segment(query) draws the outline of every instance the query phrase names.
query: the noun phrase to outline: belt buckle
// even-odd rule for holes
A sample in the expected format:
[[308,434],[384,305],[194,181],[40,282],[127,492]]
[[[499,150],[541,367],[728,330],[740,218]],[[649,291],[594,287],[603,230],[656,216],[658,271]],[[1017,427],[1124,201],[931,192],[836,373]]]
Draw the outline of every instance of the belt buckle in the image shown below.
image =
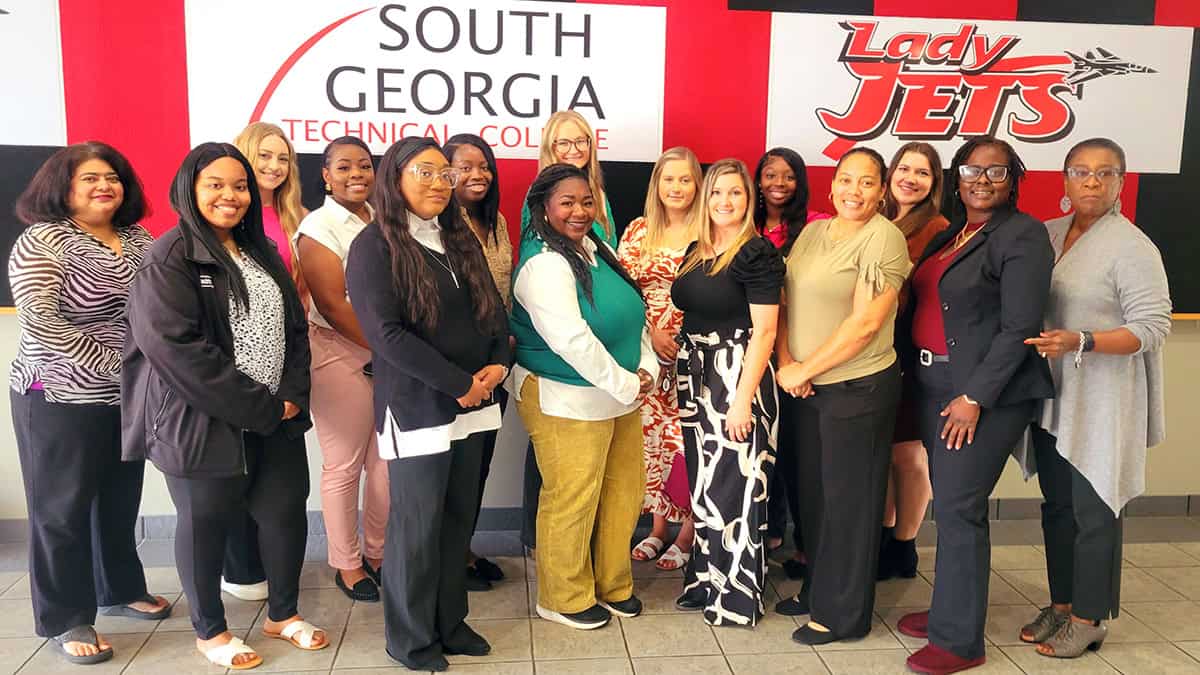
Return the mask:
[[920,349],[918,353],[918,358],[920,365],[927,367],[932,365],[934,361],[934,355],[929,349]]

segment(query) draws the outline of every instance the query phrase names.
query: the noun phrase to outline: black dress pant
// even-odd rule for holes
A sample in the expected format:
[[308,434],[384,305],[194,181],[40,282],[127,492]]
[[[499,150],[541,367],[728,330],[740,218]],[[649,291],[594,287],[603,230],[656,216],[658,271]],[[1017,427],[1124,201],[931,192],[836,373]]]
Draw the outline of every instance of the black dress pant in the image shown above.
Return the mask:
[[536,526],[538,507],[543,480],[537,463],[532,441],[529,441],[527,448],[524,465],[522,505],[522,524],[520,536],[522,544],[529,549],[536,549]]
[[36,634],[45,637],[57,636],[76,626],[94,624],[97,606],[126,604],[139,600],[147,593],[143,568],[137,553],[135,527],[142,493],[144,462],[121,462],[120,406],[48,403],[42,391],[33,390],[23,394],[10,391],[11,411],[25,491],[30,532],[29,549],[29,572]]
[[959,450],[948,449],[940,435],[947,419],[939,414],[953,398],[964,393],[953,390],[948,363],[935,363],[929,366],[918,366],[920,423],[923,441],[928,453],[933,496],[933,511],[937,529],[936,578],[929,621],[929,641],[967,660],[984,655],[984,631],[987,608],[991,549],[988,516],[988,500],[1013,449],[1032,420],[1036,402],[1032,400],[1008,406],[985,408],[981,411],[972,443]]
[[797,449],[804,535],[807,543],[809,599],[812,620],[830,629],[839,638],[858,638],[870,633],[874,603],[879,547],[879,524],[882,520],[895,414],[900,392],[900,376],[898,364],[877,373],[834,384],[814,386],[814,395],[803,400],[788,396],[786,415],[794,416],[792,445]]
[[257,541],[269,586],[268,617],[278,622],[298,614],[299,581],[307,540],[306,500],[309,493],[308,465],[303,438],[290,438],[281,431],[265,437],[245,431],[244,440],[247,471],[245,475],[219,478],[186,478],[166,475],[166,483],[178,515],[175,544],[176,566],[190,606],[192,623],[198,638],[209,639],[227,630],[220,581],[229,528],[248,512],[257,525]]
[[[792,536],[794,549],[799,552],[804,552],[804,543],[801,510],[800,489],[796,482],[799,474],[798,461],[799,450],[793,440],[797,433],[790,428],[795,423],[794,416],[786,406],[781,405],[779,423],[779,441],[777,445],[775,465],[768,492],[768,538],[778,537],[782,539],[786,531],[786,524],[790,516],[793,526]],[[779,390],[778,397],[781,402],[790,397],[786,392]]]
[[232,522],[227,537],[222,576],[230,583],[244,585],[256,584],[265,580],[266,576],[258,546],[258,528],[252,516],[247,512]]
[[1051,602],[1058,604],[1072,604],[1072,613],[1077,617],[1098,621],[1118,617],[1119,611],[1122,547],[1122,520],[1098,495],[1089,481],[1057,451],[1056,438],[1035,424],[1031,430],[1037,465],[1039,483],[1045,500],[1041,508]]
[[443,647],[463,644],[469,638],[463,631],[468,610],[465,558],[468,550],[474,522],[484,434],[478,433],[452,443],[449,451],[388,461],[391,503],[386,535],[382,586],[387,650],[390,656],[413,669],[422,669],[443,653]]
[[[498,437],[499,429],[480,432],[482,440],[481,464],[478,495],[473,523],[472,534],[477,529],[487,479],[490,473],[490,466],[493,458]],[[501,386],[494,390],[502,418],[507,408],[508,394]]]

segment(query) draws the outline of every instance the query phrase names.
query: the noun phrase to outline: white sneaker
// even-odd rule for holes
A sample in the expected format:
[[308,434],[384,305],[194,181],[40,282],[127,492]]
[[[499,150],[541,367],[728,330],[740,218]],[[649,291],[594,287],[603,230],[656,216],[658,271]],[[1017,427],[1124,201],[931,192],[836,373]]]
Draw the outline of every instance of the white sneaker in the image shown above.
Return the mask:
[[266,600],[269,594],[268,589],[268,581],[264,581],[253,584],[236,584],[226,581],[222,576],[220,587],[222,591],[242,600],[249,601],[257,601]]
[[582,630],[590,630],[600,628],[609,623],[611,619],[611,615],[609,611],[598,604],[588,609],[578,613],[564,614],[547,609],[538,604],[536,608],[537,614],[542,618],[549,621],[556,622],[574,628]]

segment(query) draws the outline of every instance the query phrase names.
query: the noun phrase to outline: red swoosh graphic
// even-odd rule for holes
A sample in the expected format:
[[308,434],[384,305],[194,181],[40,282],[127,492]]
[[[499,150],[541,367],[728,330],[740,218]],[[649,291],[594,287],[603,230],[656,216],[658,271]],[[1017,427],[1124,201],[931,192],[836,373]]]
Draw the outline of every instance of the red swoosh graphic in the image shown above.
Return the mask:
[[374,8],[368,7],[337,20],[320,30],[299,46],[283,63],[272,78],[261,96],[250,118],[251,123],[259,121],[266,106],[284,77],[301,57],[329,33],[344,23]]

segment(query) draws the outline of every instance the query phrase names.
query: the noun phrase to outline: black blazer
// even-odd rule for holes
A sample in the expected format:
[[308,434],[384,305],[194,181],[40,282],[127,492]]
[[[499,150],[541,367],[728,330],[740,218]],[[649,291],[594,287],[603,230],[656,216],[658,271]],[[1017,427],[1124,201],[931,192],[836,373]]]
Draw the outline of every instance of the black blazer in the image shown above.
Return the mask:
[[[205,247],[187,239],[177,226],[152,244],[131,284],[127,316],[128,332],[124,347],[121,381],[122,399],[122,456],[124,460],[149,459],[165,474],[184,477],[231,477],[245,473],[243,430],[267,436],[280,429],[303,452],[303,435],[309,427],[310,355],[304,311],[295,288],[289,284],[281,289],[285,305],[286,356],[280,385],[277,394],[236,369],[229,313],[229,279]],[[301,414],[281,423],[284,400],[300,406]]]
[[[1054,398],[1054,389],[1048,364],[1024,340],[1041,331],[1055,256],[1044,224],[1023,212],[1005,208],[997,211],[981,231],[969,240],[940,278],[938,287],[955,394],[965,394],[986,408],[1009,405],[1032,399]],[[904,371],[917,369],[917,350],[911,340],[913,315],[919,300],[914,294],[901,315],[896,330],[896,345]],[[913,276],[924,261],[939,251],[967,225],[963,218],[933,238],[914,267]]]

